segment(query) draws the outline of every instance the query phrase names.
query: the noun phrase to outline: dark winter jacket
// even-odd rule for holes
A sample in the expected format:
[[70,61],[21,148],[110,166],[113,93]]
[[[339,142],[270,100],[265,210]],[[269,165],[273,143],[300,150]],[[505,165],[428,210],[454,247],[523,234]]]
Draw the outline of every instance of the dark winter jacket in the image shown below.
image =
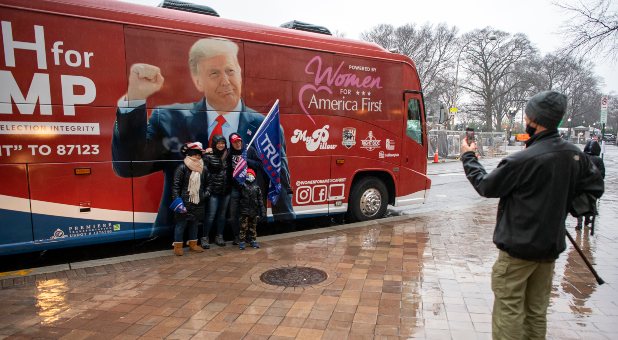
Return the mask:
[[588,155],[591,160],[600,171],[604,179],[605,177],[605,169],[603,160],[600,156],[601,151],[601,147],[597,141],[590,140],[586,144],[584,148],[584,152]]
[[255,217],[266,217],[266,210],[262,198],[262,194],[259,186],[256,181],[249,183],[247,180],[241,187],[240,210],[240,214],[244,216]]
[[500,197],[493,240],[498,248],[517,258],[528,260],[550,261],[556,259],[566,247],[565,238],[565,220],[573,198],[582,193],[589,193],[598,198],[604,192],[604,183],[600,173],[580,149],[559,137],[556,130],[547,130],[534,135],[528,140],[526,149],[511,155],[502,160],[496,169],[488,174],[478,160],[473,152],[465,152],[461,157],[466,176],[479,194],[485,197]]
[[213,137],[211,147],[213,151],[205,155],[204,162],[204,166],[209,172],[208,190],[210,194],[225,195],[229,193],[231,188],[231,184],[229,180],[228,173],[230,165],[228,161],[227,153],[227,149],[220,151],[216,149],[215,145],[220,140],[225,140],[223,136],[219,135]]
[[207,190],[208,174],[206,170],[202,171],[200,182],[200,203],[196,205],[190,202],[188,188],[190,176],[192,171],[183,163],[177,167],[175,172],[172,187],[172,201],[178,197],[181,197],[188,213],[203,218],[204,212],[204,207],[209,194],[208,194]]

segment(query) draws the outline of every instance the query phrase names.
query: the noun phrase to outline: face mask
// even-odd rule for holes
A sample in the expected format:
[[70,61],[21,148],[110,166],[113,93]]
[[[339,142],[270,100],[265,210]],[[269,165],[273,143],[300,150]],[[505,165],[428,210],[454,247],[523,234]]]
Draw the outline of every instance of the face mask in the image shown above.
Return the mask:
[[531,137],[535,134],[536,130],[537,129],[531,126],[532,125],[527,124],[525,130],[527,134]]
[[252,182],[256,179],[255,178],[253,175],[249,174],[247,177],[247,181],[251,183]]

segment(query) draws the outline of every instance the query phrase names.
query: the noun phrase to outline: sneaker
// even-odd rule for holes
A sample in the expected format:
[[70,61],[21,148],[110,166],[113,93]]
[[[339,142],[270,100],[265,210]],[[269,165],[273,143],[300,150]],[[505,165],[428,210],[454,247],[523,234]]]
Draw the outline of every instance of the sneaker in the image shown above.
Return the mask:
[[245,250],[245,242],[239,242],[239,249],[241,250]]
[[221,247],[225,246],[225,242],[222,235],[217,235],[215,241],[216,244]]
[[201,240],[201,245],[203,249],[210,249],[209,241],[208,237],[202,237]]
[[240,241],[240,240],[239,236],[235,236],[233,242],[232,241],[233,245],[239,245]]
[[257,241],[251,241],[251,246],[254,248],[260,248],[259,243],[258,245]]

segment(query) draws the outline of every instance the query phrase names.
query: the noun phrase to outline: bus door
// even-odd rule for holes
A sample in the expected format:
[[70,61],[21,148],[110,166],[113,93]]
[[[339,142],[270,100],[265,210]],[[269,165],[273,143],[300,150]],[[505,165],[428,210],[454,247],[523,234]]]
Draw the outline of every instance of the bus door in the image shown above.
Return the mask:
[[[423,98],[419,91],[405,91],[403,95],[404,117],[403,130],[403,152],[400,173],[399,192],[404,193],[404,195],[397,194],[397,205],[403,205],[415,203],[415,201],[421,201],[424,197],[424,191],[428,186],[426,174],[427,166],[427,139]],[[406,196],[405,193],[418,193]]]
[[27,168],[26,164],[0,164],[0,176],[3,180],[2,188],[0,190],[0,255],[2,255],[10,253],[9,248],[20,247],[27,247],[33,240],[30,205],[28,191]]

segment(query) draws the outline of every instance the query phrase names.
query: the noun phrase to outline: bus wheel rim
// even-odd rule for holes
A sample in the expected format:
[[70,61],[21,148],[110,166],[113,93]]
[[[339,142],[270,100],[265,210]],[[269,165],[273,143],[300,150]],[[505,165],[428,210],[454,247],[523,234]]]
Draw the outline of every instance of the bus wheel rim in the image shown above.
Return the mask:
[[376,215],[380,209],[381,205],[381,195],[378,189],[372,188],[368,188],[362,195],[360,201],[360,209],[363,215],[367,217],[371,217]]

